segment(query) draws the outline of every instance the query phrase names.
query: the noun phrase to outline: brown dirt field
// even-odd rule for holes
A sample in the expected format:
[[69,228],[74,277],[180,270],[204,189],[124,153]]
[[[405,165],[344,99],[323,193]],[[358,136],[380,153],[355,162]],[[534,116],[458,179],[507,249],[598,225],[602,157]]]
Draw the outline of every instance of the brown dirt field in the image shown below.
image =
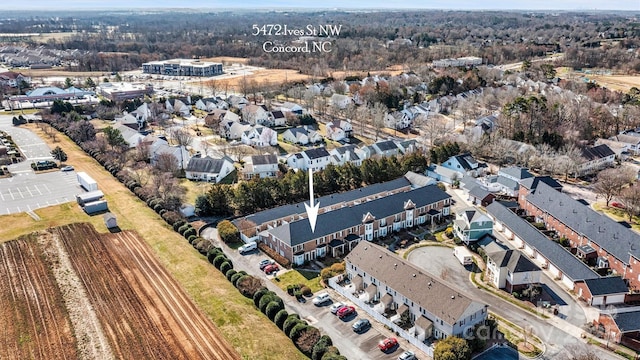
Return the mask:
[[204,58],[200,59],[201,61],[206,62],[214,62],[226,64],[236,64],[234,63],[242,64],[246,64],[249,62],[249,58],[230,57],[226,56],[222,56],[220,57]]
[[46,262],[34,236],[29,236],[13,241],[0,245],[0,329],[0,359],[77,359],[76,343],[63,299],[52,272]]
[[610,89],[624,92],[628,92],[632,87],[640,88],[640,75],[631,76],[615,75],[587,75],[587,77],[596,81],[600,85],[606,87]]
[[[310,76],[298,73],[298,71],[289,69],[288,70],[280,69],[264,69],[255,71],[252,75],[246,75],[246,81],[255,81],[260,85],[277,85],[285,82],[304,81],[308,80]],[[220,84],[228,84],[230,89],[240,89],[242,81],[245,81],[243,76],[238,76],[238,77],[216,80],[211,80]],[[193,84],[198,84],[194,82]]]
[[93,77],[95,82],[97,79],[101,81],[101,78],[110,75],[108,72],[100,72],[96,71],[92,72],[86,72],[70,71],[59,69],[30,69],[28,70],[20,71],[25,75],[36,78],[41,77],[69,77],[73,79],[76,77]]
[[51,229],[60,239],[75,271],[82,281],[89,299],[103,327],[115,357],[119,359],[240,359],[238,353],[225,341],[211,322],[195,306],[176,282],[159,263],[146,244],[134,232],[124,232],[100,235],[90,224],[74,224]]

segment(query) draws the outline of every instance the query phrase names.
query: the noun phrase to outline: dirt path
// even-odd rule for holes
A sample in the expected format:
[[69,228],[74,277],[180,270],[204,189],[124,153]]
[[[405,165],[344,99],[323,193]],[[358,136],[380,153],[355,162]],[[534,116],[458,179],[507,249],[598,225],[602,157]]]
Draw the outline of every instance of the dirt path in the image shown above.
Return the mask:
[[62,245],[58,236],[49,232],[42,234],[37,238],[47,262],[52,264],[52,270],[65,302],[78,344],[78,354],[80,359],[114,359],[113,353],[95,312],[87,297],[85,290],[80,279],[72,266],[69,258]]

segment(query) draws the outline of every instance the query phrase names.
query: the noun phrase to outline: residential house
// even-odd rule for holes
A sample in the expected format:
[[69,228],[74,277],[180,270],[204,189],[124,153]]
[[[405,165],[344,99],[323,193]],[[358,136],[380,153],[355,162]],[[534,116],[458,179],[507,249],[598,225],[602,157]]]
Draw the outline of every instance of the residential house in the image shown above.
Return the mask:
[[152,106],[150,106],[150,104],[145,102],[141,105],[135,110],[130,113],[130,115],[134,116],[139,123],[140,128],[144,128],[144,123],[151,119],[152,115]]
[[627,151],[633,155],[637,155],[640,154],[640,133],[633,131],[628,131],[614,136],[608,139],[622,144],[625,146],[625,151]]
[[229,95],[226,100],[226,101],[230,106],[240,110],[250,103],[249,102],[245,97],[244,97],[236,95]]
[[486,321],[488,305],[477,301],[451,285],[443,281],[437,276],[428,273],[384,248],[370,243],[360,243],[345,257],[346,265],[346,276],[351,280],[353,291],[346,292],[347,296],[354,293],[363,292],[359,297],[374,301],[375,306],[360,308],[373,315],[374,313],[383,314],[394,311],[396,315],[390,319],[399,319],[403,313],[408,312],[409,318],[413,326],[404,333],[416,338],[421,342],[430,338],[441,339],[451,336],[465,337],[472,334],[476,325]]
[[405,113],[398,111],[394,112],[386,115],[384,121],[385,127],[397,130],[402,130],[407,128],[411,126],[412,121]]
[[492,193],[487,190],[483,187],[479,185],[472,187],[468,193],[469,199],[473,205],[479,205],[485,207],[495,200],[496,196]]
[[270,125],[267,124],[267,126],[271,126],[280,127],[285,125],[286,123],[286,118],[283,112],[279,110],[273,110],[275,111],[271,111],[271,117],[272,124]]
[[200,158],[195,157],[190,159],[185,170],[186,175],[186,179],[213,182],[218,183],[235,169],[233,161],[226,156],[220,159],[216,159],[206,156],[208,157]]
[[453,223],[454,234],[465,243],[468,244],[476,241],[486,234],[492,234],[493,222],[486,214],[475,208],[467,208],[457,213],[456,218]]
[[487,281],[491,284],[500,289],[504,289],[510,293],[523,290],[529,287],[540,283],[541,269],[519,251],[511,249],[487,254],[487,264],[486,271]]
[[598,320],[593,322],[597,327],[598,335],[613,342],[622,344],[637,351],[640,351],[640,310],[635,306],[630,308],[618,308],[613,311],[604,311],[600,313]]
[[520,182],[525,179],[533,177],[533,175],[527,171],[529,169],[513,166],[515,167],[511,167],[503,168],[498,171],[498,175],[496,181],[497,186],[499,187],[501,192],[508,196],[515,197],[517,196],[520,186]]
[[241,109],[242,117],[243,121],[247,122],[252,125],[260,124],[261,125],[266,125],[270,123],[270,118],[271,114],[265,105],[258,105],[250,104]]
[[286,130],[283,134],[283,140],[295,144],[303,145],[314,144],[322,141],[322,136],[316,131],[312,129],[305,126],[300,127],[292,128]]
[[169,113],[176,114],[183,117],[188,117],[191,113],[191,107],[185,103],[186,99],[184,101],[180,99],[173,98],[165,100],[165,107]]
[[406,154],[418,151],[421,147],[420,143],[416,140],[414,139],[411,139],[407,140],[401,141],[397,143],[397,146],[402,154]]
[[302,152],[290,155],[287,159],[287,164],[290,168],[307,171],[309,169],[316,171],[322,170],[331,163],[331,156],[327,150],[323,147],[319,147],[306,150]]
[[549,176],[537,176],[524,179],[520,182],[520,186],[518,192],[518,203],[521,208],[524,208],[526,204],[526,196],[534,192],[537,187],[541,182],[549,186],[558,191],[562,190],[562,185],[560,184],[554,179]]
[[187,164],[191,159],[191,155],[185,147],[181,146],[170,146],[166,141],[162,139],[158,139],[151,144],[149,148],[150,158],[150,162],[154,167],[158,162],[158,160],[162,154],[167,154],[173,156],[176,160],[176,165],[178,169],[184,169]]
[[243,132],[241,136],[242,143],[253,146],[261,147],[270,146],[277,146],[278,142],[277,136],[277,132],[270,128],[261,125],[257,125]]
[[328,138],[334,141],[340,141],[344,139],[352,136],[353,130],[352,126],[350,121],[346,120],[334,120],[326,124],[326,134]]
[[494,130],[497,124],[497,116],[493,115],[489,115],[476,119],[474,123],[474,126],[469,129],[470,134],[474,139],[478,139],[485,135],[491,134]]
[[348,145],[335,148],[330,151],[332,158],[331,160],[333,164],[338,165],[343,165],[347,163],[351,163],[357,166],[361,165],[363,159],[359,156],[356,145]]
[[592,174],[605,168],[613,166],[615,162],[615,154],[606,144],[602,144],[592,147],[588,147],[581,150],[581,154],[584,161],[579,164],[577,169],[576,174],[580,176]]
[[635,290],[640,290],[640,235],[605,215],[597,212],[586,205],[544,183],[539,183],[535,191],[526,196],[523,208],[530,215],[535,217],[537,221],[544,222],[547,228],[556,231],[558,236],[567,238],[571,247],[575,248],[585,245],[590,245],[597,253],[597,267],[601,269],[609,269],[627,280],[631,288]]
[[334,240],[342,241],[348,245],[346,251],[350,251],[355,244],[361,240],[371,241],[376,237],[381,237],[402,229],[439,220],[449,212],[450,196],[435,185],[431,185],[398,193],[325,212],[318,215],[315,230],[312,232],[308,219],[298,219],[264,231],[259,234],[260,240],[284,257],[299,265],[307,261],[326,256],[329,252],[329,245]]
[[331,97],[330,100],[330,104],[334,107],[340,109],[346,109],[349,104],[353,103],[353,99],[349,96],[341,94],[334,93]]
[[[140,144],[145,137],[146,136],[137,131],[137,121],[136,123],[136,130],[133,129],[125,124],[121,123],[117,123],[112,127],[119,131],[126,142],[129,148],[134,148]],[[135,122],[135,117],[134,120]]]
[[501,203],[496,201],[486,207],[488,213],[493,220],[495,230],[503,233],[506,238],[511,241],[537,264],[544,269],[548,269],[552,276],[557,279],[570,290],[574,290],[576,283],[587,279],[595,279],[600,277],[597,273],[566,249],[556,242],[548,238],[532,225],[514,213]]
[[608,139],[598,139],[594,142],[596,146],[601,145],[606,145],[615,153],[615,158],[621,160],[625,160],[633,154],[630,151],[630,145],[616,140]]
[[284,102],[280,108],[280,110],[284,113],[288,113],[286,112],[292,113],[298,115],[302,115],[303,111],[303,108],[299,105],[295,103],[289,102]]
[[241,139],[243,134],[248,131],[252,129],[251,125],[245,122],[231,121],[224,120],[220,124],[220,135],[224,137],[228,140],[236,140]]
[[[344,207],[357,205],[363,202],[401,192],[407,191],[412,188],[412,184],[406,177],[401,177],[397,179],[382,183],[374,184],[341,193],[337,193],[321,197],[316,201],[319,205],[319,213],[335,210]],[[246,242],[257,240],[258,233],[302,218],[306,213],[304,202],[295,203],[261,211],[257,213],[233,220],[234,224],[240,229],[242,239]],[[344,247],[334,247],[334,256],[344,253]]]
[[376,155],[382,157],[396,156],[396,155],[400,154],[400,149],[396,143],[392,140],[383,141],[377,142],[370,146],[375,150],[375,154],[372,154],[368,157],[372,157]]
[[448,159],[441,164],[444,167],[449,169],[454,170],[468,176],[477,177],[484,175],[486,171],[487,167],[486,163],[477,162],[470,154],[454,155]]
[[15,72],[11,71],[5,72],[0,72],[0,87],[10,87],[12,88],[25,87],[21,84],[26,84],[28,88],[31,83],[31,78],[20,73]]
[[427,175],[437,180],[438,181],[446,183],[451,185],[457,181],[460,181],[464,177],[463,173],[435,164],[431,164],[427,169]]
[[588,279],[576,283],[577,294],[579,298],[583,300],[592,306],[598,306],[605,307],[608,305],[616,305],[625,303],[626,296],[629,292],[629,289],[625,281],[620,276],[611,276],[609,277],[605,277],[593,279]]
[[253,178],[264,178],[269,177],[276,178],[279,172],[277,155],[268,154],[266,155],[255,155],[244,158],[244,164],[241,172],[245,180],[249,180]]

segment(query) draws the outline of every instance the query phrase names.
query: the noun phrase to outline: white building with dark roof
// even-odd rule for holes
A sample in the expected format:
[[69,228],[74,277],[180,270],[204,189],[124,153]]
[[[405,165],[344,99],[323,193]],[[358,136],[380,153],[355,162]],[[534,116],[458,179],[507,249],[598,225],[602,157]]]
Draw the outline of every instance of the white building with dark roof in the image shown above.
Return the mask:
[[314,171],[324,170],[331,162],[331,154],[323,147],[319,147],[306,150],[302,152],[290,155],[287,159],[287,164],[291,169],[305,170],[311,169]]
[[232,160],[226,156],[220,159],[215,159],[210,157],[198,158],[191,158],[185,170],[186,178],[191,180],[195,180],[213,182],[217,183],[232,172],[235,168]]
[[278,177],[277,176],[279,172],[278,167],[278,160],[276,155],[270,154],[265,155],[255,155],[247,157],[245,159],[244,165],[241,171],[243,178],[247,180],[254,178]]
[[606,144],[602,144],[593,147],[589,147],[582,149],[581,154],[584,161],[579,164],[577,170],[577,175],[581,176],[591,174],[603,169],[614,165],[616,156],[614,151]]

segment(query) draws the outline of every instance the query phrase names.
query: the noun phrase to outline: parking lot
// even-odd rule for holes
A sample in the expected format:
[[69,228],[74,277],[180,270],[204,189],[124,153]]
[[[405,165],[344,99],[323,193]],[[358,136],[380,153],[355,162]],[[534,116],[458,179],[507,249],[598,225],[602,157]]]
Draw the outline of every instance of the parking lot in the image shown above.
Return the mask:
[[68,202],[75,201],[75,195],[83,191],[80,187],[77,181],[75,172],[54,171],[49,173],[37,174],[30,172],[19,173],[10,178],[0,179],[0,215],[30,211],[41,208]]

